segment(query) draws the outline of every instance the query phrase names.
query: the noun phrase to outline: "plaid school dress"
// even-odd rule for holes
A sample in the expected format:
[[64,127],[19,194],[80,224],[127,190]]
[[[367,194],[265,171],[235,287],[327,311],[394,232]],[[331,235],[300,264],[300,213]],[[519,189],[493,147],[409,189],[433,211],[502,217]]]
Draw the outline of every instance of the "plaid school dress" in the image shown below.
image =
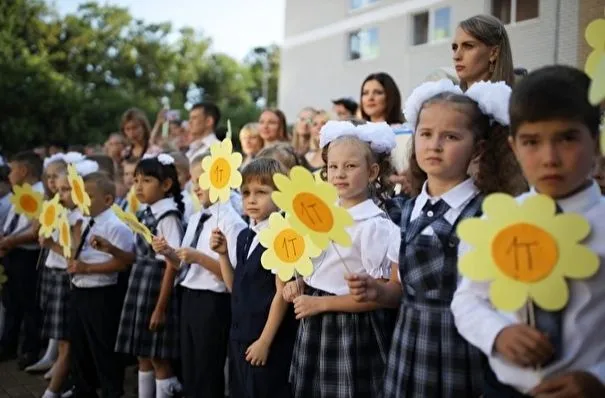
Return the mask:
[[[441,199],[433,205],[428,201],[419,217],[413,221],[409,221],[416,200],[409,200],[404,206],[401,217],[401,239],[399,267],[404,296],[401,303],[393,337],[387,365],[383,398],[420,397],[438,397],[467,398],[480,396],[482,391],[484,357],[480,351],[468,343],[458,334],[450,308],[452,298],[457,286],[457,253],[459,240],[455,233],[457,223],[463,219],[480,215],[482,196],[476,195],[465,207],[453,226],[443,217],[450,207]],[[420,234],[429,224],[434,231],[434,235]]]
[[[149,331],[150,320],[158,299],[165,270],[167,266],[165,262],[155,258],[155,253],[152,248],[141,236],[137,235],[136,240],[136,260],[132,267],[119,325],[115,351],[147,358],[174,359],[179,358],[180,354],[178,335],[178,306],[176,293],[174,288],[166,310],[165,322],[158,331]],[[141,214],[141,220],[155,236],[160,220],[170,216],[177,217],[180,225],[181,215],[177,210],[170,210],[156,218],[149,208]]]
[[[392,324],[389,310],[375,310],[361,313],[347,313],[341,312],[327,313],[307,318],[299,325],[289,377],[294,397],[300,398],[313,397],[347,398],[362,397],[377,397],[384,384],[384,373]],[[332,294],[317,289],[309,288],[306,294],[313,296],[332,296]]]
[[40,305],[43,315],[41,336],[45,338],[50,338],[60,340],[67,340],[69,327],[68,318],[68,311],[70,288],[70,280],[67,271],[63,269],[43,267],[40,294]]

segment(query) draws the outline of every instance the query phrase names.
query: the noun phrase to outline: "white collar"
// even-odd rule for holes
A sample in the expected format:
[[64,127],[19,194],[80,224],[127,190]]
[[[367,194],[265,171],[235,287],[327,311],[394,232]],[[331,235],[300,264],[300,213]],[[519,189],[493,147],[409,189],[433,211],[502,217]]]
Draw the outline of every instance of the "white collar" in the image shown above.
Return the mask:
[[349,213],[352,217],[354,221],[360,221],[378,216],[386,214],[370,199],[366,199],[366,200],[348,209],[347,209]]
[[[593,180],[591,185],[569,197],[555,201],[561,207],[564,212],[584,213],[601,201],[603,196],[597,183]],[[535,194],[540,194],[534,189],[536,188],[531,186],[530,193]]]
[[159,200],[151,205],[150,206],[152,213],[156,218],[160,216],[168,211],[177,209],[176,203],[172,197],[167,197],[169,198],[164,198]]
[[44,192],[44,186],[42,182],[40,181],[37,182],[31,185],[33,190],[37,192]]
[[[469,178],[443,194],[440,198],[449,205],[450,209],[456,209],[465,204],[468,200],[476,195],[479,191],[471,178]],[[418,196],[415,203],[422,208],[428,200],[433,202],[437,201],[440,197],[432,197],[429,195],[427,189],[428,183],[426,180],[423,185],[421,193]]]
[[258,235],[259,232],[267,227],[269,223],[269,218],[266,219],[254,224],[255,225],[251,225],[250,229],[256,233],[254,234]]
[[111,207],[105,210],[98,215],[94,217],[90,217],[95,219],[95,224],[99,224],[103,222],[105,222],[109,220],[114,216],[114,213]]

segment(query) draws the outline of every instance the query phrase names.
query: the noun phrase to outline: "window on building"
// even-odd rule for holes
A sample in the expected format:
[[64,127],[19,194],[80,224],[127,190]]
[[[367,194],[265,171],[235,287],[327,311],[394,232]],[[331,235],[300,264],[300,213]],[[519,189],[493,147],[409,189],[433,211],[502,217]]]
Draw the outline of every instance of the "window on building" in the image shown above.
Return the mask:
[[376,58],[379,53],[379,45],[378,28],[370,28],[366,29],[362,29],[349,33],[349,45],[348,58],[349,60],[364,59],[369,59]]
[[444,7],[428,11],[427,11],[413,15],[413,45],[418,45],[450,38],[452,34],[451,19],[451,7]]
[[498,18],[503,24],[507,24],[519,22],[536,18],[539,16],[539,0],[491,0],[491,5],[492,15]]
[[374,3],[378,2],[380,0],[350,0],[350,10],[356,10],[367,6]]

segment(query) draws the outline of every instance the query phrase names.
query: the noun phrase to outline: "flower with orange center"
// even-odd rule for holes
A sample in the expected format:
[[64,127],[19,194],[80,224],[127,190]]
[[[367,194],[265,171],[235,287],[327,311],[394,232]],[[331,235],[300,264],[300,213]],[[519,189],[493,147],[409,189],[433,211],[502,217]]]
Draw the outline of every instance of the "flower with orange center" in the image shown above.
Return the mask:
[[59,196],[57,193],[52,200],[44,201],[42,206],[42,210],[39,217],[40,226],[39,233],[40,236],[44,236],[45,238],[49,238],[57,227],[60,215],[63,210],[63,206],[59,202]]
[[85,189],[83,178],[78,173],[75,166],[72,164],[68,164],[68,179],[71,189],[71,197],[74,203],[84,215],[89,215],[89,209],[91,204],[91,200],[88,194]]
[[531,299],[542,308],[549,311],[561,310],[568,302],[569,294],[566,278],[575,279],[589,278],[598,270],[599,260],[596,254],[580,243],[590,234],[590,223],[578,214],[568,213],[556,214],[556,204],[550,197],[542,195],[530,196],[520,204],[512,197],[505,194],[492,194],[485,199],[483,205],[484,217],[466,219],[460,223],[457,232],[461,239],[473,248],[459,259],[459,272],[464,276],[475,281],[491,281],[489,297],[495,307],[504,311],[516,311]]
[[63,248],[63,257],[67,258],[71,258],[72,245],[71,228],[68,218],[67,212],[64,208],[59,216],[58,225],[57,229],[59,233],[58,240],[59,245]]
[[21,186],[14,186],[13,189],[14,194],[11,196],[10,201],[14,206],[16,213],[25,216],[31,220],[39,219],[38,218],[42,210],[43,194],[34,190],[31,185],[26,183]]
[[352,244],[350,236],[345,227],[353,225],[353,220],[350,214],[344,209],[336,205],[338,197],[337,192],[333,185],[314,177],[312,173],[303,167],[297,166],[291,169],[289,177],[278,173],[272,177],[279,191],[272,192],[272,198],[275,204],[291,216],[290,222],[294,229],[303,236],[308,235],[311,239],[320,249],[324,250],[328,245],[332,241],[346,247]]
[[269,226],[259,232],[259,241],[266,249],[261,258],[261,263],[264,268],[272,271],[277,274],[280,279],[285,282],[289,281],[293,276],[295,272],[303,276],[309,276],[313,271],[313,265],[310,259],[312,257],[316,257],[321,254],[321,250],[314,244],[308,236],[302,236],[295,230],[291,226],[288,220],[278,213],[272,213],[269,219]]
[[223,203],[229,200],[231,188],[239,188],[242,182],[242,178],[241,174],[238,170],[242,162],[242,158],[241,154],[233,151],[231,140],[227,137],[221,142],[216,142],[211,145],[210,150],[210,155],[205,157],[202,162],[202,167],[204,171],[199,179],[199,184],[202,189],[209,190],[209,197],[212,204],[218,200]]

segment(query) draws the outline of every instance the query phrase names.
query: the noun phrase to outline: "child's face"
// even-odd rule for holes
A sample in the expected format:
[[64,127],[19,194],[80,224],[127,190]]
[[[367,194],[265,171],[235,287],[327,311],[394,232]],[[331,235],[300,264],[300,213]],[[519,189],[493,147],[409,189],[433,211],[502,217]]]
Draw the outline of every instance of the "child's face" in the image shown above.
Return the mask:
[[46,184],[50,193],[54,195],[58,190],[57,183],[58,177],[59,179],[59,174],[62,169],[61,165],[56,162],[48,165],[45,171]]
[[201,175],[203,171],[201,164],[196,164],[190,168],[190,172],[192,181],[192,187],[193,191],[198,198],[202,207],[207,209],[211,204],[209,196],[209,190],[204,190],[200,187],[198,182]]
[[166,193],[171,189],[172,185],[171,180],[166,180],[162,182],[155,177],[138,174],[135,177],[135,184],[134,182],[136,197],[140,202],[151,205],[156,202],[166,197]]
[[515,136],[509,139],[511,146],[529,184],[535,187],[537,191],[553,198],[562,198],[572,193],[583,185],[591,178],[597,149],[597,145],[588,128],[580,122],[559,120],[553,120],[520,124]]
[[600,155],[597,161],[595,167],[594,173],[594,177],[601,189],[602,193],[605,193],[605,156]]
[[96,183],[92,182],[85,182],[85,189],[89,196],[91,201],[90,209],[89,209],[91,217],[95,217],[111,207],[113,203],[114,199],[111,195],[103,193],[98,187]]
[[378,177],[379,167],[376,163],[368,165],[367,154],[368,149],[363,147],[363,143],[351,141],[343,141],[330,144],[327,161],[327,174],[328,182],[336,187],[342,206],[348,208],[360,203],[367,199],[369,195],[368,188],[368,184],[372,182]]
[[134,182],[134,173],[136,168],[136,164],[132,164],[124,163],[123,166],[123,178],[124,184],[129,191],[132,186],[133,186]]
[[182,190],[185,186],[187,184],[191,177],[189,168],[185,167],[178,167],[176,168],[177,172],[177,176],[179,184]]
[[423,107],[414,136],[415,155],[419,166],[428,176],[444,182],[457,183],[467,178],[467,171],[474,154],[476,146],[472,131],[470,130],[468,117],[458,108],[446,103],[435,103]]
[[257,134],[253,134],[247,133],[240,136],[242,148],[243,153],[248,156],[253,156],[257,153],[262,149],[263,143],[261,137]]
[[278,210],[271,198],[271,195],[274,190],[272,186],[260,183],[258,180],[251,179],[242,185],[242,193],[244,212],[254,221],[259,222],[268,218],[270,214]]
[[21,185],[25,183],[29,174],[27,166],[21,162],[9,162],[10,172],[8,177],[10,182],[12,186]]
[[67,177],[68,176],[62,175],[57,178],[57,191],[59,195],[60,199],[60,203],[66,208],[72,210],[75,206],[75,205],[71,197],[71,192],[72,190]]

